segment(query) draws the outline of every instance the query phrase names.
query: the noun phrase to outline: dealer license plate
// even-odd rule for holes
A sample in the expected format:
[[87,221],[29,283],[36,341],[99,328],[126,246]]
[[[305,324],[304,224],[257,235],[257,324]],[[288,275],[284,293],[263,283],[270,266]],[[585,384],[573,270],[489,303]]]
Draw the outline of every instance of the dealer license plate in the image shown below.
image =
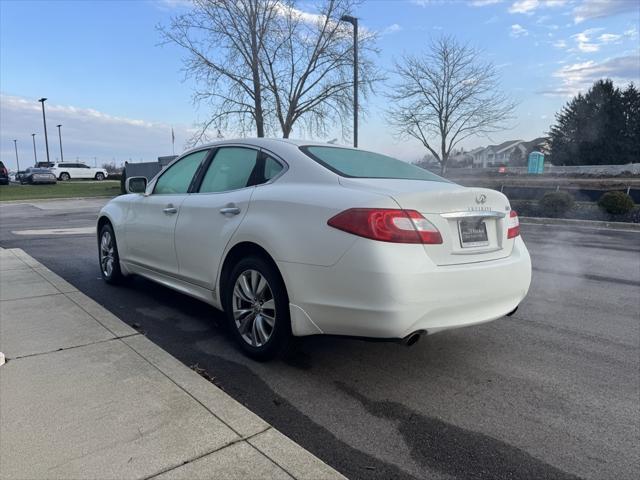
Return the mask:
[[461,245],[464,248],[485,246],[489,245],[485,221],[481,219],[466,219],[458,221],[458,226]]

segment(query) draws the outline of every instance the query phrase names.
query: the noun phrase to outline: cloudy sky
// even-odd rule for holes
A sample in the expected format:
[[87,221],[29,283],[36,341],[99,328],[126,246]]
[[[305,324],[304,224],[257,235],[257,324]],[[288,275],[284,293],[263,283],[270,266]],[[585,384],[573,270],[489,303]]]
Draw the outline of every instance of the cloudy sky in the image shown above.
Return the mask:
[[[196,109],[191,100],[193,85],[181,71],[182,52],[175,46],[160,46],[156,25],[165,23],[184,7],[184,0],[57,1],[0,0],[0,157],[10,168],[16,168],[13,139],[17,139],[21,165],[33,163],[32,132],[35,136],[38,159],[46,158],[41,108],[37,98],[48,97],[46,104],[50,156],[59,158],[58,123],[61,127],[65,159],[77,159],[95,163],[153,160],[160,155],[171,154],[171,127],[176,135],[176,154],[182,149],[195,122],[206,118],[207,111]],[[510,130],[485,138],[471,138],[463,145],[468,148],[511,139],[531,139],[547,132],[554,116],[571,95],[584,90],[597,78],[610,77],[620,84],[640,81],[640,52],[638,30],[640,19],[640,1],[630,0],[365,0],[355,12],[364,28],[380,32],[380,65],[393,80],[393,59],[405,53],[423,52],[429,40],[446,32],[481,49],[485,58],[493,62],[501,74],[503,89],[518,101],[517,117]],[[411,161],[425,154],[418,144],[397,140],[388,130],[384,118],[385,100],[381,95],[369,99],[366,118],[361,121],[360,147],[382,151]],[[313,0],[304,0],[299,7],[313,10]],[[224,132],[228,138],[235,132]]]

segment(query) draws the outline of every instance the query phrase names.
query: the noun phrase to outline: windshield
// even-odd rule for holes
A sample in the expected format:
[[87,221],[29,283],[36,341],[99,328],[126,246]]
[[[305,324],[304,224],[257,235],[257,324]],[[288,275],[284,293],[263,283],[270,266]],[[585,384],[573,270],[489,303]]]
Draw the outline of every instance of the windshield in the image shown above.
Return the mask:
[[419,180],[447,182],[448,181],[424,169],[400,160],[384,155],[367,151],[325,146],[304,146],[299,148],[310,157],[332,171],[344,177],[361,178],[385,178]]

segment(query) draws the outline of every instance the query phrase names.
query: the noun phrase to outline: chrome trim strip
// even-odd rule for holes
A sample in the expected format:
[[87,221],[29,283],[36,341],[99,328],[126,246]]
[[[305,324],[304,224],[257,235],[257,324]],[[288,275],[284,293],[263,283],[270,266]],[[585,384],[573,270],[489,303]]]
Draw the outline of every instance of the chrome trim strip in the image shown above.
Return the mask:
[[440,214],[441,217],[454,219],[465,218],[503,218],[507,215],[505,213],[496,211],[462,211],[460,212],[456,212],[444,213]]

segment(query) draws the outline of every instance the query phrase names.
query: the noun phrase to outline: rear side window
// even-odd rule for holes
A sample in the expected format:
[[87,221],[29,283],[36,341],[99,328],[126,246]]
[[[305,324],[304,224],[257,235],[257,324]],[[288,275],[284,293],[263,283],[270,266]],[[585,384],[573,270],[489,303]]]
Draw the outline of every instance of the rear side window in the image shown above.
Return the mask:
[[264,172],[264,183],[270,180],[276,176],[282,171],[284,167],[278,162],[272,158],[268,156],[265,157]]
[[424,169],[400,160],[384,155],[372,152],[335,147],[321,146],[307,146],[299,148],[317,162],[341,176],[356,178],[384,178],[401,179],[424,180],[446,182],[448,181]]
[[211,193],[229,191],[243,188],[249,185],[249,181],[256,166],[258,153],[256,150],[239,147],[222,147],[216,152],[215,156],[202,181],[199,191],[201,193]]
[[157,181],[154,190],[153,194],[183,194],[187,193],[192,180],[201,162],[208,154],[210,150],[202,150],[188,155],[179,160],[168,168]]

